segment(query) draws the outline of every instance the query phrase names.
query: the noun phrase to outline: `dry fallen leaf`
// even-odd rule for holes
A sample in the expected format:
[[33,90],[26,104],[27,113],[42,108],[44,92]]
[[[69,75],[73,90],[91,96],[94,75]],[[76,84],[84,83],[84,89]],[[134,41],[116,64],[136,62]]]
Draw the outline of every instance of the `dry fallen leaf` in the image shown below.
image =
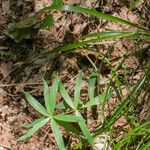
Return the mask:
[[3,78],[7,77],[7,84],[11,79],[11,77],[9,75],[12,69],[12,62],[6,62],[8,63],[2,62],[1,61],[0,67],[0,71],[3,77]]

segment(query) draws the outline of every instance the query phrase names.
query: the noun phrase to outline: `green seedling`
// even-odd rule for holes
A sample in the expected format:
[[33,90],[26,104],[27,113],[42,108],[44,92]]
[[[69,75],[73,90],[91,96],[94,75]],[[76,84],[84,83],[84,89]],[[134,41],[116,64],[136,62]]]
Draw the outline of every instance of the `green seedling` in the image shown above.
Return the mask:
[[[80,112],[81,109],[85,109],[94,105],[98,105],[102,103],[103,101],[104,95],[101,95],[94,97],[94,93],[96,76],[92,75],[90,79],[89,80],[89,87],[88,94],[90,99],[86,104],[82,104],[80,100],[81,87],[82,77],[82,72],[81,70],[76,79],[76,82],[73,101],[72,100],[68,93],[65,89],[58,76],[55,78],[49,93],[49,88],[47,83],[43,78],[44,92],[44,96],[45,106],[41,105],[37,100],[28,93],[24,92],[24,94],[27,100],[32,107],[37,111],[42,114],[42,117],[35,120],[31,123],[24,125],[23,126],[23,127],[28,129],[28,130],[23,136],[18,139],[18,141],[22,141],[25,140],[30,137],[37,131],[42,127],[49,122],[51,123],[51,128],[56,140],[59,149],[66,149],[63,139],[63,137],[60,131],[59,126],[63,127],[68,131],[76,135],[80,138],[81,138],[81,141],[87,141],[90,145],[94,146],[94,140],[87,126],[86,121]],[[58,89],[59,89],[61,94],[65,101],[60,104],[57,104],[56,98],[57,98]],[[65,113],[58,114],[56,113],[56,109],[64,109],[65,107]],[[80,130],[71,124],[74,123],[79,124]],[[111,97],[110,93],[109,96],[105,99],[111,98]],[[92,96],[91,98],[90,94],[91,92]]]
[[58,114],[60,115],[55,114],[56,99],[58,87],[59,85],[59,77],[56,77],[51,88],[50,92],[47,84],[45,80],[43,78],[44,92],[45,107],[40,104],[36,99],[29,94],[25,92],[24,93],[27,100],[32,107],[37,111],[43,115],[44,116],[35,120],[31,123],[23,126],[24,127],[28,129],[28,130],[23,136],[18,139],[18,141],[22,141],[30,137],[31,136],[43,126],[49,122],[51,122],[51,128],[54,135],[59,148],[60,150],[66,149],[64,144],[63,137],[59,129],[59,127],[58,123],[60,123],[64,125],[64,126],[66,125],[65,122],[78,122],[82,121],[82,118],[77,116],[75,116],[68,114]]

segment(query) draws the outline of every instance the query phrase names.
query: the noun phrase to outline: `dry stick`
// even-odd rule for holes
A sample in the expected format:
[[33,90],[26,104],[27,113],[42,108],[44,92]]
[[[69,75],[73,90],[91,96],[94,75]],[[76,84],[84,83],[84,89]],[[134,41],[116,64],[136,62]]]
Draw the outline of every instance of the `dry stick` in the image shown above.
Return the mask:
[[17,84],[4,84],[0,85],[0,87],[7,87],[16,86],[20,84],[20,85],[23,84],[26,86],[35,85],[41,85],[43,83],[19,83]]
[[2,144],[0,144],[0,148],[1,147],[5,148],[9,150],[13,150],[13,149],[9,147]]

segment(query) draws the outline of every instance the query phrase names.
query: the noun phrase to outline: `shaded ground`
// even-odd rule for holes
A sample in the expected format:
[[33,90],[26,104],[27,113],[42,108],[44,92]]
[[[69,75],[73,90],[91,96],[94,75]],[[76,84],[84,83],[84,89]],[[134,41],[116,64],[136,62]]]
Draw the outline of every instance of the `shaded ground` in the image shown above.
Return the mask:
[[[53,11],[54,19],[54,26],[50,29],[39,29],[38,25],[30,35],[31,39],[22,41],[18,43],[6,35],[4,29],[14,19],[24,19],[34,15],[33,14],[44,6],[51,4],[51,1],[46,0],[41,2],[39,1],[33,2],[29,0],[23,1],[13,1],[5,0],[0,3],[0,50],[14,54],[10,56],[1,55],[0,62],[0,142],[0,149],[29,150],[53,150],[57,149],[55,144],[55,140],[48,125],[40,130],[31,138],[24,142],[18,143],[16,141],[25,131],[21,126],[26,123],[30,122],[39,116],[27,103],[22,94],[23,90],[28,91],[42,102],[43,102],[43,94],[41,82],[42,77],[49,81],[50,86],[54,75],[59,74],[63,83],[67,86],[69,93],[73,93],[74,80],[79,70],[83,69],[84,75],[84,81],[82,87],[84,89],[82,92],[81,98],[83,102],[87,100],[87,80],[94,67],[98,68],[100,63],[102,62],[102,55],[98,54],[105,54],[109,48],[112,48],[112,52],[107,57],[111,63],[110,67],[106,62],[103,65],[100,78],[100,83],[102,90],[107,80],[110,76],[111,68],[116,66],[121,58],[126,55],[128,57],[122,65],[123,67],[117,72],[121,80],[125,76],[122,68],[126,69],[126,75],[131,87],[139,80],[143,73],[144,67],[149,60],[150,54],[150,47],[148,42],[137,41],[128,39],[123,39],[116,41],[108,41],[104,43],[91,45],[78,49],[72,53],[57,54],[42,58],[32,61],[35,56],[48,50],[51,50],[60,45],[64,45],[73,42],[79,36],[102,31],[103,29],[124,30],[135,30],[126,26],[117,24],[111,22],[86,15],[68,12]],[[87,0],[82,3],[78,0],[74,1],[70,0],[65,0],[65,4],[72,4],[90,8],[105,12],[112,15],[116,16],[135,23],[139,23],[148,28],[149,26],[149,17],[147,14],[149,10],[149,2],[142,2],[138,5],[136,7],[134,11],[129,11],[129,2],[123,1],[104,1],[98,2],[94,0],[91,1]],[[144,100],[141,94],[141,96],[135,105],[134,115],[139,122],[150,119],[150,115],[149,108],[150,104],[147,96]],[[109,102],[105,110],[107,116],[109,116],[120,101],[116,94]],[[88,124],[91,131],[95,128],[98,118],[93,118],[95,114],[88,118]],[[114,126],[122,126],[126,124],[125,128],[130,128],[124,116],[123,115],[120,119]],[[122,84],[122,89],[123,96],[126,96],[128,93],[123,83]],[[143,94],[150,91],[143,91]],[[58,102],[62,100],[58,97]],[[138,51],[139,46],[142,50]],[[44,18],[40,15],[40,19]],[[31,63],[27,62],[31,59]],[[122,134],[119,130],[120,135]]]

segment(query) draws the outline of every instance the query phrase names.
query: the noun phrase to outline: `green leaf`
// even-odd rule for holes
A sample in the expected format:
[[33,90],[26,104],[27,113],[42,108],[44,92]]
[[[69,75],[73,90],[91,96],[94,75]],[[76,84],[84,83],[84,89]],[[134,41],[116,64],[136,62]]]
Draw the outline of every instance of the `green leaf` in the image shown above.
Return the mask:
[[59,150],[66,150],[64,143],[63,138],[58,126],[57,122],[52,118],[51,121],[51,125],[52,131],[55,137]]
[[74,109],[74,106],[72,101],[69,95],[65,89],[62,83],[60,81],[60,90],[61,94],[63,97],[65,101],[70,107]]
[[32,127],[39,122],[40,122],[46,118],[41,117],[43,118],[39,118],[28,124],[22,125],[22,127],[27,128],[28,128],[28,129]]
[[82,106],[85,108],[90,107],[94,105],[103,104],[104,102],[112,97],[112,94],[110,93],[108,93],[107,96],[104,94],[100,95],[89,101],[84,105]]
[[[94,145],[94,141],[93,137],[92,137],[90,132],[85,122],[86,121],[79,121],[78,123],[85,137],[91,145]],[[76,116],[83,118],[82,116],[78,110],[75,112]],[[85,119],[83,119],[83,120],[84,120]]]
[[53,0],[53,4],[47,7],[45,7],[37,13],[44,13],[45,11],[54,10],[61,10],[63,5],[62,4],[62,0]]
[[45,108],[33,97],[28,93],[24,92],[23,92],[27,100],[32,107],[40,113],[44,115],[45,116],[49,116],[49,115]]
[[45,80],[43,79],[44,90],[44,94],[45,104],[47,110],[50,115],[52,115],[54,111],[56,103],[56,98],[58,89],[59,81],[60,80],[58,76],[57,76],[54,81],[51,88],[50,92],[49,94],[49,89],[47,84]]
[[76,83],[75,87],[74,96],[74,106],[77,110],[78,106],[80,97],[81,88],[82,76],[82,71],[80,71],[78,75],[75,83]]
[[57,9],[61,7],[62,5],[62,0],[53,0],[53,4],[52,5],[57,7]]
[[71,124],[71,123],[57,120],[57,123],[64,127],[65,129],[79,136],[80,135],[82,135],[82,133],[76,128],[72,125]]
[[95,89],[96,79],[97,76],[95,72],[93,71],[91,75],[90,76],[88,83],[88,94],[89,100],[93,100],[94,98],[94,93]]
[[60,80],[60,79],[57,75],[55,79],[54,80],[54,81],[50,90],[50,96],[49,94],[50,99],[48,107],[49,107],[48,110],[49,108],[49,113],[52,115],[54,112],[55,107],[56,103],[56,99],[57,95],[58,87]]
[[53,17],[50,13],[49,16],[48,14],[42,22],[42,26],[41,24],[42,28],[46,28],[46,27],[50,28],[53,24]]
[[43,126],[51,119],[49,118],[45,118],[35,124],[32,128],[28,130],[25,134],[18,139],[18,141],[22,141],[25,140],[30,137]]
[[57,120],[67,122],[76,122],[83,121],[83,118],[77,116],[69,115],[59,114],[61,115],[56,115],[52,117],[55,118]]
[[67,109],[71,107],[65,102],[61,102],[57,104],[55,108],[60,109]]
[[106,31],[94,33],[83,36],[82,36],[78,39],[83,39],[97,37],[102,37],[109,36],[113,36],[126,33],[130,33],[132,32],[127,32],[112,30],[113,31],[110,30],[108,31]]
[[48,113],[50,114],[50,95],[48,86],[47,82],[43,79],[42,78],[43,82],[44,90],[44,95],[45,105]]

